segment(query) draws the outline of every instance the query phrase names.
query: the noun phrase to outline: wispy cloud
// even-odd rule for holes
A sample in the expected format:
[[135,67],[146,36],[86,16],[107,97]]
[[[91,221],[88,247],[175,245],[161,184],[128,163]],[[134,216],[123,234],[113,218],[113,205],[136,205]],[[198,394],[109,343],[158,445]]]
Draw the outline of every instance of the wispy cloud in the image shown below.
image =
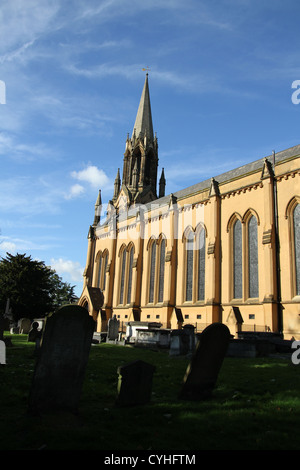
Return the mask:
[[66,274],[68,275],[71,280],[75,282],[79,282],[83,280],[83,273],[84,269],[80,264],[79,262],[74,261],[61,258],[56,259],[52,258],[50,262],[52,267],[58,274],[62,276]]
[[51,158],[52,159],[56,156],[58,156],[59,152],[53,148],[50,148],[43,142],[28,143],[20,142],[20,136],[13,134],[15,133],[2,132],[0,135],[0,155],[7,156],[10,158],[21,158],[23,162],[35,160],[36,158],[43,159]]
[[0,210],[7,215],[12,213],[25,215],[56,214],[60,212],[61,202],[63,195],[63,187],[59,187],[54,181],[47,180],[47,177],[39,176],[40,177],[20,176],[16,176],[0,181]]
[[52,250],[59,245],[56,243],[50,242],[52,243],[43,243],[39,240],[35,241],[32,239],[31,240],[14,237],[0,236],[0,252],[9,252],[13,254],[20,252],[44,251]]
[[51,31],[51,25],[60,8],[60,3],[56,0],[26,0],[26,3],[22,0],[16,0],[4,3],[1,7],[0,26],[0,54],[7,59],[12,59],[15,53],[17,56],[23,50],[33,43],[39,36]]

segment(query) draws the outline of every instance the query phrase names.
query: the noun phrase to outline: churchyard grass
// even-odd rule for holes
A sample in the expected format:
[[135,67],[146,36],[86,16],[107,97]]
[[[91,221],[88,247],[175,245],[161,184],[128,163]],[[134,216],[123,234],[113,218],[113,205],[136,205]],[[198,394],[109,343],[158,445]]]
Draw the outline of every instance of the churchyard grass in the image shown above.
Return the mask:
[[[1,405],[0,450],[90,450],[119,451],[126,450],[177,451],[190,452],[200,450],[300,450],[300,365],[293,365],[290,357],[266,358],[225,358],[212,398],[206,401],[194,402],[179,400],[178,395],[189,359],[169,356],[167,351],[156,351],[106,344],[92,345],[80,401],[78,416],[65,412],[47,413],[37,418],[27,414],[28,396],[35,363],[34,344],[27,342],[27,335],[11,335],[13,347],[6,348],[7,365],[0,368],[1,380],[0,401]],[[118,367],[137,358],[155,365],[151,403],[141,406],[119,408],[115,406],[118,379],[117,372]]]

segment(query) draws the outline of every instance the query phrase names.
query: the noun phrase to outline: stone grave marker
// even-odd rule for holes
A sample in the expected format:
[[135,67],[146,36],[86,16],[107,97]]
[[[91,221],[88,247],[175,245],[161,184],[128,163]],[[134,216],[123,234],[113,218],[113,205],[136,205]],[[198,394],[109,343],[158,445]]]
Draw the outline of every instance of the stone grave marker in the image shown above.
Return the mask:
[[118,339],[119,333],[119,328],[120,322],[117,318],[115,314],[113,317],[108,320],[108,326],[107,337],[107,341],[115,341]]
[[31,320],[27,318],[21,318],[18,322],[17,327],[18,325],[20,334],[28,334],[31,328]]
[[212,394],[213,389],[216,383],[218,375],[228,348],[229,342],[231,336],[228,327],[221,323],[213,323],[206,328],[201,334],[194,353],[186,372],[183,385],[178,398],[190,400],[199,400],[209,398]]
[[43,411],[60,409],[77,412],[86,367],[89,355],[95,324],[94,320],[88,313],[86,309],[77,305],[65,305],[47,318],[42,338],[39,356],[37,360],[32,382],[29,399],[29,413],[38,414]]
[[171,331],[170,345],[169,356],[181,355],[188,355],[192,353],[195,349],[195,334],[194,332],[195,326],[187,324],[181,329]]
[[152,386],[153,375],[156,367],[141,360],[137,360],[126,364],[118,368],[119,379],[118,380],[118,396],[116,402],[117,406],[126,406],[143,405],[147,403],[151,400]]
[[0,340],[0,365],[6,365],[6,345],[4,341],[5,340]]

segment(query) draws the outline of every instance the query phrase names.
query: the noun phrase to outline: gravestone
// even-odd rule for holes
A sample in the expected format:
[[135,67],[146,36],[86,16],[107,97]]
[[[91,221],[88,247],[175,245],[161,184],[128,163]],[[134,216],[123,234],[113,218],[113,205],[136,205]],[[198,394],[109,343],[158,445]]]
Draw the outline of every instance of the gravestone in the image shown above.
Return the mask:
[[153,375],[156,367],[141,360],[137,360],[124,365],[118,368],[119,379],[118,382],[118,395],[116,403],[119,406],[127,406],[142,405],[148,403],[151,399]]
[[18,322],[17,327],[18,325],[20,334],[28,334],[31,328],[31,320],[27,318],[21,318]]
[[0,365],[6,365],[6,345],[4,341],[5,340],[0,340]]
[[117,318],[115,314],[113,317],[108,320],[108,325],[107,340],[110,341],[115,341],[118,339],[119,333],[119,328],[120,322]]
[[183,329],[177,330],[173,330],[171,333],[170,347],[169,354],[170,356],[179,355],[187,355],[192,353],[195,349],[195,339],[194,326],[188,324],[183,327]]
[[217,380],[218,375],[228,348],[229,342],[231,336],[228,327],[221,323],[213,323],[206,328],[200,336],[196,348],[186,372],[183,385],[180,393],[179,398],[190,400],[200,400],[210,397]]
[[29,413],[38,414],[43,411],[62,409],[77,412],[85,371],[89,355],[95,324],[94,320],[88,313],[86,309],[77,305],[65,305],[47,318],[42,338],[40,352],[35,369],[32,382],[29,400]]

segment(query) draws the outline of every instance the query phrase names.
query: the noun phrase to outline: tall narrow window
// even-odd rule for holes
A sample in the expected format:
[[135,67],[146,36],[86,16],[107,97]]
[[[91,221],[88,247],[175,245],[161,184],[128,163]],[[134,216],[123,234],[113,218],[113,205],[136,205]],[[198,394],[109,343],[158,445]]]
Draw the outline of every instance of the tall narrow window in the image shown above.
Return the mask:
[[120,304],[123,304],[124,296],[124,292],[125,276],[126,258],[126,249],[124,249],[122,255],[121,273],[120,292]]
[[241,223],[238,219],[234,224],[233,231],[233,292],[234,298],[242,298],[243,287],[242,264],[242,227]]
[[194,251],[194,233],[190,232],[187,239],[186,244],[186,301],[192,301],[193,297],[193,273]]
[[129,263],[128,282],[127,299],[127,303],[128,305],[131,301],[132,280],[132,274],[133,260],[133,256],[134,250],[132,246],[129,253]]
[[205,294],[205,231],[206,230],[202,229],[199,234],[198,237],[198,299],[196,300],[204,300]]
[[103,279],[103,285],[102,289],[103,291],[105,290],[106,282],[106,271],[108,260],[108,254],[107,252],[104,258],[104,262]]
[[100,287],[101,277],[102,259],[102,254],[100,253],[98,261],[98,265],[97,280],[97,287],[101,288]]
[[165,258],[165,240],[163,237],[161,242],[160,249],[160,258],[159,277],[159,285],[158,302],[163,302],[164,281]]
[[293,216],[294,238],[294,243],[295,261],[295,265],[296,295],[300,295],[300,204],[297,204],[294,210]]
[[149,303],[153,303],[154,301],[154,292],[155,274],[156,254],[156,243],[154,240],[151,246],[151,251],[150,270],[150,274],[149,293]]
[[249,285],[249,298],[255,298],[259,296],[258,287],[259,285],[258,280],[258,248],[257,225],[257,221],[255,216],[251,216],[251,217],[248,223],[248,263]]

